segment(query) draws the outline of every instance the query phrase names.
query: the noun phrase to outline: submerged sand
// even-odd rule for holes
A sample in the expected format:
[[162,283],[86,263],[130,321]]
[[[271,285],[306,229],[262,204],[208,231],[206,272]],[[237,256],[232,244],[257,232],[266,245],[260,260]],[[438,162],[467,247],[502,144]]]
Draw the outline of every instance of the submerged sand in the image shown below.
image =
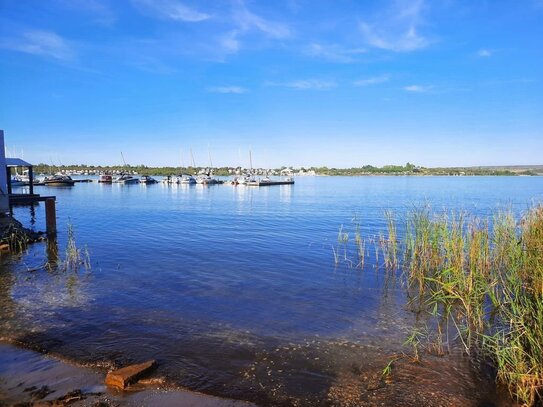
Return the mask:
[[72,406],[197,406],[210,407],[247,407],[253,404],[240,401],[223,399],[186,390],[178,389],[165,389],[152,384],[154,380],[147,380],[151,384],[137,386],[131,391],[122,392],[107,388],[104,384],[105,371],[92,368],[77,366],[62,360],[27,349],[22,349],[6,343],[0,343],[0,406],[25,405],[61,405],[68,404]]

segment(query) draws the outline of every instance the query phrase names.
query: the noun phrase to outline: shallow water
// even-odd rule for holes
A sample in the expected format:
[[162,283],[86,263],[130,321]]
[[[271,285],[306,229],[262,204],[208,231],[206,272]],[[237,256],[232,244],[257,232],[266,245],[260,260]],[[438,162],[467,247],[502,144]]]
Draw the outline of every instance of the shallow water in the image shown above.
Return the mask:
[[[1,336],[39,345],[42,349],[87,363],[120,364],[151,358],[159,359],[159,372],[172,382],[204,392],[268,403],[335,403],[333,394],[343,381],[380,372],[390,355],[399,351],[415,316],[404,309],[405,298],[401,285],[374,269],[369,252],[365,271],[349,267],[349,261],[335,265],[332,247],[337,245],[338,228],[342,225],[352,233],[354,217],[360,221],[364,235],[385,231],[383,211],[390,208],[400,220],[411,208],[429,204],[435,209],[465,210],[483,217],[502,207],[521,213],[530,203],[543,201],[543,177],[309,177],[296,179],[296,185],[259,188],[225,186],[194,186],[77,184],[72,188],[37,187],[37,193],[57,196],[58,248],[65,250],[67,223],[73,224],[78,245],[88,247],[93,268],[75,273],[28,271],[47,261],[46,244],[36,244],[19,259],[4,259],[0,276],[0,322]],[[398,385],[415,385],[426,373],[453,366],[456,380],[454,394],[476,405],[497,400],[491,380],[473,370],[461,355],[428,362],[421,372],[406,365]],[[16,218],[38,230],[44,230],[44,205],[31,209],[24,207],[14,209]],[[436,391],[447,386],[434,379]],[[359,397],[371,401],[372,392]]]

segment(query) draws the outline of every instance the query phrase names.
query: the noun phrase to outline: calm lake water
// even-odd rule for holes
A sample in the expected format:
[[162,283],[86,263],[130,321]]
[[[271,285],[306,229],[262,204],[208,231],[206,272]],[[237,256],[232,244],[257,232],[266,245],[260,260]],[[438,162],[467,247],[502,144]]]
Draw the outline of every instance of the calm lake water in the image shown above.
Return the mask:
[[[225,186],[196,186],[76,184],[73,188],[36,187],[36,193],[57,196],[58,247],[62,253],[66,245],[67,225],[72,223],[78,247],[87,246],[93,268],[75,273],[28,271],[47,261],[46,244],[35,244],[21,258],[2,259],[0,278],[0,336],[21,341],[75,360],[92,364],[122,364],[154,358],[160,363],[157,374],[165,376],[169,383],[214,394],[274,404],[326,404],[353,397],[368,401],[410,400],[418,404],[425,391],[413,391],[414,386],[434,385],[441,393],[473,405],[500,404],[489,373],[475,371],[460,353],[433,360],[415,368],[406,363],[393,383],[375,391],[356,383],[379,374],[392,354],[399,352],[416,316],[405,309],[405,296],[400,281],[388,281],[375,269],[369,252],[365,270],[353,268],[345,260],[336,265],[332,248],[336,246],[339,227],[353,233],[353,219],[359,219],[364,235],[374,235],[386,229],[383,212],[391,209],[400,220],[408,210],[428,204],[437,211],[445,209],[465,210],[481,216],[509,207],[519,214],[534,202],[543,202],[543,177],[297,177],[295,185],[258,188]],[[44,205],[31,210],[27,207],[15,208],[15,216],[27,226],[44,231]],[[353,394],[339,394],[347,388]]]

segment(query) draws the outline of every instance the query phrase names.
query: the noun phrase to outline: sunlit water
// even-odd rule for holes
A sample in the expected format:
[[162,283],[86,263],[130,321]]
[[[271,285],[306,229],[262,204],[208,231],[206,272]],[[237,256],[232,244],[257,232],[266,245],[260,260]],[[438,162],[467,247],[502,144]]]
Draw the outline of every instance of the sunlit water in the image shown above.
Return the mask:
[[[69,358],[88,363],[121,364],[155,358],[160,363],[158,372],[172,383],[209,393],[269,403],[327,404],[346,381],[381,371],[390,355],[399,351],[416,316],[405,309],[405,294],[398,279],[385,284],[384,273],[375,269],[372,253],[368,253],[365,270],[354,268],[342,256],[336,265],[333,251],[341,224],[352,234],[354,218],[361,222],[363,234],[370,236],[386,230],[384,210],[392,210],[400,221],[408,210],[428,204],[437,210],[454,209],[485,216],[498,209],[511,208],[519,214],[532,203],[543,201],[543,177],[298,177],[294,186],[265,187],[133,185],[77,184],[72,188],[36,187],[37,194],[56,195],[60,253],[66,248],[67,223],[73,224],[78,247],[87,246],[93,268],[76,273],[31,271],[47,261],[46,244],[34,244],[22,258],[2,260],[0,279],[0,336],[19,340]],[[397,390],[434,383],[441,391],[449,386],[474,405],[496,398],[490,380],[471,369],[460,354],[432,362],[411,372],[409,365],[400,373]],[[14,208],[17,219],[37,230],[44,230],[44,209],[42,204],[32,211],[27,207]],[[453,379],[442,372],[452,366],[455,373]],[[369,391],[360,399],[372,399]]]

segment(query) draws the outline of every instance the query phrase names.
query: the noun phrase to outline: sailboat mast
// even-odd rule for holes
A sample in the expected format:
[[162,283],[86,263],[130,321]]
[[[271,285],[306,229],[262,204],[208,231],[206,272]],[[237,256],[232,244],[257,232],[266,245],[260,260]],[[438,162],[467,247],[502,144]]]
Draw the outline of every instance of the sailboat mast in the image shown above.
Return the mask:
[[214,167],[213,166],[211,157],[210,148],[208,144],[208,153],[209,157],[210,169]]
[[[126,169],[126,164],[123,153],[121,150],[121,155],[124,166]],[[121,175],[124,174],[121,170]]]

